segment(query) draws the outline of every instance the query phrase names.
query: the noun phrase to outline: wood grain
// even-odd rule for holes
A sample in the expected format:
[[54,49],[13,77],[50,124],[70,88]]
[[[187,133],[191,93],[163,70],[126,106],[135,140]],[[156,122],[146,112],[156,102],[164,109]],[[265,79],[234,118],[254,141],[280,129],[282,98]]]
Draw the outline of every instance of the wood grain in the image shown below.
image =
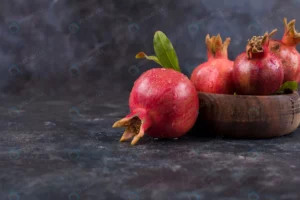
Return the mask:
[[296,130],[300,122],[300,101],[298,91],[291,94],[266,96],[231,95],[204,93],[199,92],[199,98],[200,104],[198,120],[193,130],[197,129],[197,135],[215,135],[242,138],[268,138],[280,136],[288,134]]

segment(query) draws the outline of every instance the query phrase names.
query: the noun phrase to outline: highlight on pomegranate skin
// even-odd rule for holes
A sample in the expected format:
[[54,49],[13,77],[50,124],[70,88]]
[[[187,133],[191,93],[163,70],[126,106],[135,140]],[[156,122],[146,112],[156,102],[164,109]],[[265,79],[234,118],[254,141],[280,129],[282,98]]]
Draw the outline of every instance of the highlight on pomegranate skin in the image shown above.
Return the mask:
[[254,36],[249,40],[246,48],[246,52],[239,55],[236,59],[234,63],[233,74],[233,80],[235,84],[237,94],[248,95],[271,95],[279,89],[283,82],[284,75],[282,62],[276,55],[269,51],[269,38],[278,30],[274,29],[269,35],[267,31],[263,36]]
[[208,59],[207,62],[201,64],[193,70],[192,74],[190,79],[195,86],[198,91],[210,93],[225,94],[234,94],[234,85],[232,79],[233,61],[229,60],[227,50],[230,43],[230,38],[226,38],[223,44],[220,35],[209,37],[211,36],[207,35],[205,40],[207,48],[207,55]]
[[296,48],[297,44],[299,44],[300,40],[300,33],[297,32],[295,28],[295,24],[296,20],[295,19],[287,23],[287,19],[285,17],[284,20],[284,25],[285,29],[284,34],[281,40],[270,40],[269,46],[269,50],[279,57],[281,60],[283,65],[284,71],[284,82],[289,81],[295,81],[300,82],[300,57],[299,53]]
[[158,68],[154,68],[143,73],[135,82],[131,92],[129,101],[130,113],[124,118],[116,122],[112,127],[127,127],[120,141],[125,141],[130,139],[133,137],[131,144],[133,145],[137,143],[140,138],[144,136],[145,133],[156,138],[176,138],[182,136],[190,130],[194,124],[197,118],[199,106],[198,96],[195,88],[188,78],[183,74],[172,69]]

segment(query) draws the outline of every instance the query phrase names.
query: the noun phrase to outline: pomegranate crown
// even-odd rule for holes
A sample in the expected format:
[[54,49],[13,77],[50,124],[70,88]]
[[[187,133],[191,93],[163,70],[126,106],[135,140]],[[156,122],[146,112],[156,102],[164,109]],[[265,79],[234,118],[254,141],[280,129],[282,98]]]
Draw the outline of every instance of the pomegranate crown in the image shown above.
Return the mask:
[[251,59],[253,54],[258,53],[263,53],[265,50],[264,46],[268,46],[269,41],[270,37],[272,37],[277,31],[277,29],[274,29],[270,34],[267,32],[262,36],[253,36],[249,41],[248,39],[248,43],[246,47],[246,52],[248,56],[249,59]]
[[283,39],[282,39],[284,43],[293,45],[294,44],[298,44],[300,41],[300,33],[298,33],[295,27],[296,20],[294,19],[289,22],[288,24],[287,19],[288,18],[284,18],[284,22],[285,30],[284,34]]
[[223,42],[221,37],[219,33],[217,36],[212,36],[211,38],[209,34],[207,34],[205,40],[208,52],[208,57],[212,56],[215,57],[219,55],[227,56],[227,50],[231,40],[230,38],[226,38],[226,39],[223,44]]

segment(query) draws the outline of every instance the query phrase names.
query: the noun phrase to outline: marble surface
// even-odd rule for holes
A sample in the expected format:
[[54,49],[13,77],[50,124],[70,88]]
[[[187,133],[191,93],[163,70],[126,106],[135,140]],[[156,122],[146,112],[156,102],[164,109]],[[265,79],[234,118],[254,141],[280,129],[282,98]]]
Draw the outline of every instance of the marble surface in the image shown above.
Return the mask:
[[113,122],[124,116],[128,110],[127,103],[124,98],[115,98],[108,101],[98,96],[79,99],[62,98],[54,99],[40,94],[34,97],[9,99],[1,98],[0,117],[0,199],[7,200],[61,200],[106,200],[142,200],[146,199],[167,200],[300,200],[299,188],[300,184],[300,134],[299,129],[289,136],[265,140],[236,140],[221,138],[198,138],[192,133],[176,140],[156,140],[149,137],[143,138],[137,146],[132,147],[128,142],[118,143],[123,130],[110,128]]

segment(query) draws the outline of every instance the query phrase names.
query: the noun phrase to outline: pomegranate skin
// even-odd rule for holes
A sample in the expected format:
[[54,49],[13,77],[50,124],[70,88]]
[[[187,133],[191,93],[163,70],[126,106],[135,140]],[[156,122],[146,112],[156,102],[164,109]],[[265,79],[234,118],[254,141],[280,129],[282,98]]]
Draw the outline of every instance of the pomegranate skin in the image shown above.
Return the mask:
[[153,68],[143,73],[135,82],[129,97],[129,103],[130,113],[124,118],[116,122],[112,127],[127,127],[120,141],[124,141],[134,137],[131,143],[133,146],[145,133],[148,135],[157,138],[177,138],[187,133],[192,127],[196,121],[198,115],[199,105],[199,101],[197,91],[189,79],[183,74],[172,69],[160,68]]
[[296,31],[295,26],[296,19],[292,20],[288,23],[286,18],[284,18],[284,27],[285,29],[284,34],[281,40],[270,40],[269,45],[269,51],[270,51],[280,58],[282,62],[284,70],[284,82],[289,81],[295,81],[300,82],[300,57],[299,53],[296,48],[297,44],[299,44],[300,40],[300,34]]
[[208,62],[201,64],[197,67],[193,71],[190,79],[195,86],[197,90],[198,91],[210,93],[223,94],[233,94],[234,92],[234,84],[232,80],[233,63],[234,62],[224,58],[219,58],[221,59],[214,59]]
[[229,60],[228,57],[227,49],[230,43],[230,37],[225,39],[224,44],[220,35],[210,37],[208,33],[205,39],[207,50],[207,56],[208,60],[195,68],[192,73],[190,79],[196,88],[197,91],[209,93],[226,94],[234,94],[234,85],[232,79],[233,61]]
[[269,47],[271,52],[272,52],[280,58],[282,62],[284,70],[284,82],[289,81],[296,81],[300,82],[299,78],[300,74],[300,57],[299,53],[296,48],[296,45],[287,45],[280,41],[276,40],[271,40],[270,43]]
[[232,77],[236,87],[237,94],[248,95],[269,95],[275,92],[279,89],[282,84],[284,75],[283,68],[281,61],[274,54],[270,53],[262,58],[258,58],[249,60],[247,54],[244,52],[237,57],[234,63],[234,68]]
[[140,76],[135,82],[131,92],[129,101],[130,111],[135,114],[137,109],[144,109],[145,111],[151,119],[153,125],[145,132],[150,136],[158,138],[176,138],[182,136],[191,129],[195,122],[198,114],[199,106],[199,102],[197,93],[194,87],[188,78],[183,74],[171,69],[159,68],[155,68],[147,71]]

